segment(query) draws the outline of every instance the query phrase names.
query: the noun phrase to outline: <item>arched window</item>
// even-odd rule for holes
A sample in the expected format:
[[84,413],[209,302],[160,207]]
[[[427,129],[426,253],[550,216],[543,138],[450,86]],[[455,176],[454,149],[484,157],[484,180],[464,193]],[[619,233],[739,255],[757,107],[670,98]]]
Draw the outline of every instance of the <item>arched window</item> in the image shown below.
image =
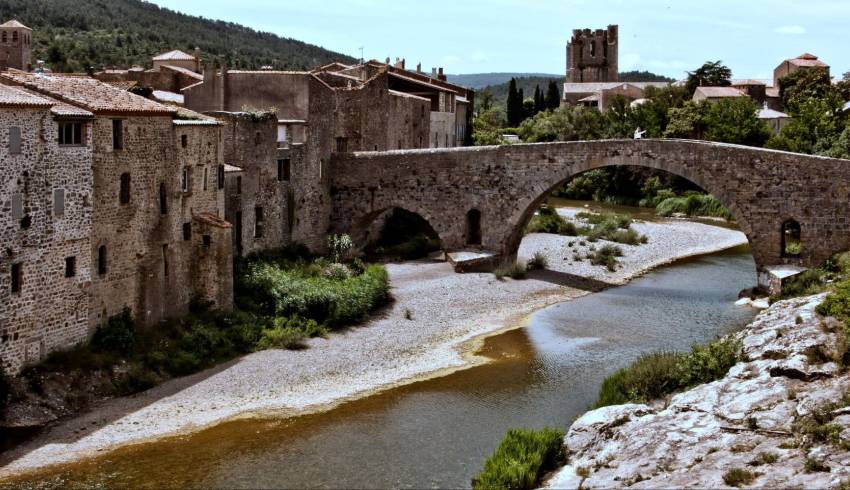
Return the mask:
[[121,204],[128,204],[130,201],[130,191],[131,193],[130,185],[131,181],[129,173],[123,173],[120,177],[120,184],[119,199]]
[[98,256],[97,269],[99,275],[105,275],[107,271],[107,249],[105,245],[101,245],[98,250]]
[[801,226],[797,221],[791,219],[783,223],[782,228],[782,255],[786,257],[795,257],[800,255],[802,251]]
[[481,226],[481,212],[475,208],[467,212],[467,245],[481,245],[482,241]]
[[166,215],[168,212],[166,184],[161,183],[159,189],[160,213],[162,215]]

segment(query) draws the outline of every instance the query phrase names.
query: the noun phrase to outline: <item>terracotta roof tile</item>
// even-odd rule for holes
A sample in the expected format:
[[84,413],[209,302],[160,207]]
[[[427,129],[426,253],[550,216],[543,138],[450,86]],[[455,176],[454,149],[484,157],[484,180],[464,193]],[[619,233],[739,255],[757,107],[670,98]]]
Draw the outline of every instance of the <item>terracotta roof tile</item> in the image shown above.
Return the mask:
[[2,24],[0,24],[0,28],[21,28],[25,29],[32,30],[32,29],[24,25],[18,21],[13,19]]
[[20,89],[4,85],[0,85],[0,107],[40,107],[47,108],[53,105],[50,101],[45,98],[34,95]]
[[83,108],[96,113],[130,113],[160,115],[174,114],[174,109],[165,105],[141,97],[91,78],[54,76],[8,71],[0,74],[0,81],[6,82],[25,87],[39,93],[45,94],[60,100]]
[[193,56],[180,50],[173,50],[153,57],[154,61],[192,60],[196,59]]
[[193,220],[210,225],[215,227],[227,229],[233,227],[230,223],[214,214],[207,212],[201,212],[192,216]]

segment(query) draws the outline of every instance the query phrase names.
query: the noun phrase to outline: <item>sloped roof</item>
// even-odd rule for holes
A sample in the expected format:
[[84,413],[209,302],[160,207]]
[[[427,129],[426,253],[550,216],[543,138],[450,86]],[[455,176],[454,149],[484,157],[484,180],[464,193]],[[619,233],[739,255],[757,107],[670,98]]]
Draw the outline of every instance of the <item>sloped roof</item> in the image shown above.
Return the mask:
[[23,29],[32,30],[32,29],[24,25],[18,21],[14,19],[1,24],[0,23],[0,28],[19,28]]
[[740,90],[733,87],[698,87],[695,94],[700,93],[707,98],[742,97],[747,95]]
[[174,113],[174,109],[91,78],[52,76],[14,71],[0,72],[0,80],[12,84],[21,86],[96,113],[130,113],[154,115],[165,115]]
[[802,67],[828,67],[828,65],[818,59],[818,57],[813,55],[809,53],[804,53],[799,56],[795,58],[787,61],[791,64]]
[[789,118],[789,116],[783,112],[777,111],[766,107],[759,110],[758,113],[758,119],[772,119]]
[[650,86],[665,88],[670,82],[624,82],[603,82],[575,83],[569,82],[564,84],[564,93],[577,94],[590,93],[594,93],[619,87],[623,85],[631,85],[644,90]]
[[0,107],[28,107],[47,108],[53,105],[49,100],[10,86],[0,85]]
[[184,52],[180,50],[173,50],[153,57],[153,61],[169,61],[180,60],[182,61],[195,60],[194,56]]
[[189,77],[200,81],[203,80],[203,75],[197,73],[191,70],[181,67],[174,66],[170,65],[164,65],[160,68],[178,72]]
[[732,86],[766,86],[768,85],[766,81],[751,79],[745,79],[743,80],[732,80]]

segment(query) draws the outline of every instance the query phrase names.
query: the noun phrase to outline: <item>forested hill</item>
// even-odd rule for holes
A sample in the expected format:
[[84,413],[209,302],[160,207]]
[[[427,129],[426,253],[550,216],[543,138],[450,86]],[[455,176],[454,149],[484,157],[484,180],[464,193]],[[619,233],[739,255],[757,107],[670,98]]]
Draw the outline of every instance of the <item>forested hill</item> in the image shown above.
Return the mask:
[[278,69],[307,69],[335,60],[352,63],[354,58],[299,41],[255,30],[234,23],[186,15],[139,0],[0,0],[0,23],[14,18],[35,30],[33,59],[45,60],[54,71],[84,71],[89,67],[127,67],[135,64],[149,68],[152,56],[178,48],[191,54],[196,46],[201,48],[205,60],[226,61],[231,68],[257,69],[266,64]]
[[521,78],[536,77],[548,79],[551,78],[555,79],[564,77],[562,75],[539,73],[479,73],[471,74],[447,75],[448,82],[454,83],[477,90],[485,87],[503,84],[507,87],[507,83],[513,78]]

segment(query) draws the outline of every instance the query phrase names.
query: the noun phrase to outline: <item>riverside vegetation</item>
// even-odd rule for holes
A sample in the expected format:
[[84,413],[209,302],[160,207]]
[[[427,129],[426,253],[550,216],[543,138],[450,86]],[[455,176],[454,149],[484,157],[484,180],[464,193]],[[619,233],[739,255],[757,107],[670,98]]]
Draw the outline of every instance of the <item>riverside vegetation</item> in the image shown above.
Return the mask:
[[212,312],[202,305],[195,305],[187,316],[169,321],[155,328],[137,330],[129,309],[111,318],[97,328],[90,343],[53,354],[44,361],[23,371],[20,376],[10,379],[0,377],[0,415],[8,402],[25,404],[29,402],[51,406],[57,417],[81,410],[92,400],[130,394],[145,390],[173,377],[188,375],[246,353],[271,348],[303,349],[306,338],[327,335],[331,332],[362,321],[373,311],[389,301],[389,278],[382,265],[367,265],[358,259],[344,260],[351,244],[347,236],[329,239],[330,257],[313,257],[305,247],[297,245],[238,259],[235,266],[235,309],[227,313]]

